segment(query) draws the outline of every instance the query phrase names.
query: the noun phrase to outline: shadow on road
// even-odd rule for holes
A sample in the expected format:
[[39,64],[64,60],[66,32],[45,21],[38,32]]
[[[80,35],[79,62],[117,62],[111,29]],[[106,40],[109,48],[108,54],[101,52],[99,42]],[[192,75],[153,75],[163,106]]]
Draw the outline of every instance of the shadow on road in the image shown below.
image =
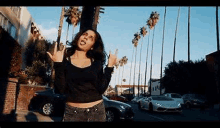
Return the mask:
[[36,114],[35,114],[32,112],[28,112],[28,113],[25,117],[27,122],[38,122],[38,118],[37,118]]

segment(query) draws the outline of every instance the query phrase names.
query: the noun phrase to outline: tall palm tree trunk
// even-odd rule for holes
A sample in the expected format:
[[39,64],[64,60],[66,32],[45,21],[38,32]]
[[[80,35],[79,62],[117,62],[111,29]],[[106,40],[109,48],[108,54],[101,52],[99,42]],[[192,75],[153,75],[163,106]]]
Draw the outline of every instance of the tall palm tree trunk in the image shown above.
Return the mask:
[[120,74],[120,67],[119,65],[119,71],[118,80],[118,84],[119,86],[119,82]]
[[175,56],[176,42],[176,37],[178,25],[179,16],[180,12],[180,8],[179,6],[177,19],[176,25],[175,36],[174,41],[174,45],[173,58],[173,63],[175,60]]
[[58,46],[57,48],[59,51],[59,46],[61,35],[62,28],[63,26],[64,12],[65,10],[63,5],[61,13],[59,26],[58,33],[57,42]]
[[97,29],[98,20],[100,8],[100,6],[96,6],[95,9],[94,20],[93,25],[93,29],[97,30],[95,29]]
[[68,41],[68,36],[69,26],[69,22],[68,24],[66,37],[66,45]]
[[151,90],[152,76],[152,64],[153,50],[153,43],[155,30],[155,26],[153,32],[152,45],[151,56],[151,60],[150,73],[150,89],[149,90],[151,96]]
[[135,95],[135,74],[136,62],[137,49],[137,47],[135,47],[135,59],[134,72],[133,85],[133,90],[134,88],[133,92],[133,95]]
[[188,9],[188,63],[190,60],[190,6]]
[[129,95],[130,93],[130,88],[131,76],[132,66],[133,60],[134,48],[133,46],[132,58],[130,70],[130,74],[129,83]]
[[73,25],[72,38],[72,42],[74,38],[74,34],[75,26]]
[[164,34],[165,29],[165,25],[166,11],[166,7],[165,5],[164,19],[163,32],[162,46],[161,59],[161,64],[160,77],[160,94],[161,96],[161,92],[162,78],[162,69],[163,59],[163,55],[164,41],[164,36],[165,32]]
[[88,28],[92,28],[94,19],[95,6],[83,6],[82,13],[81,17],[80,30],[81,31]]
[[124,66],[126,65],[123,65],[122,75],[121,79],[122,77],[121,84],[122,85],[123,78],[124,70]]
[[143,39],[144,38],[143,36],[141,45],[140,50],[140,57],[139,64],[139,68],[138,81],[138,98],[139,96],[139,90],[140,78],[140,74],[141,60],[142,49]]
[[[59,25],[58,33],[57,42],[57,50],[59,50],[59,46],[60,42],[61,34],[63,23],[65,9],[64,6],[63,6],[61,10],[60,20]],[[50,83],[50,87],[54,87],[55,72],[54,68],[54,64],[52,61],[51,72]]]
[[145,74],[144,87],[144,95],[146,91],[146,81],[147,71],[147,67],[148,55],[149,43],[150,31],[149,32],[148,41],[147,50],[146,61]]

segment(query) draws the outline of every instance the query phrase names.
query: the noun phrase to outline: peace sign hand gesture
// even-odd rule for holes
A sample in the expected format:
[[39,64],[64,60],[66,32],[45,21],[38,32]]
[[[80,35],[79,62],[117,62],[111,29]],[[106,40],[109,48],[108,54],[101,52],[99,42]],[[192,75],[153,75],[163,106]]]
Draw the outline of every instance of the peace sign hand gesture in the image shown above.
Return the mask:
[[54,63],[55,62],[62,62],[63,60],[64,52],[66,47],[64,46],[63,50],[61,51],[57,51],[57,42],[55,43],[54,52],[52,56],[48,51],[47,53]]
[[111,54],[111,49],[109,53],[108,63],[108,67],[112,67],[117,63],[117,59],[118,49],[116,49],[115,52],[115,54]]

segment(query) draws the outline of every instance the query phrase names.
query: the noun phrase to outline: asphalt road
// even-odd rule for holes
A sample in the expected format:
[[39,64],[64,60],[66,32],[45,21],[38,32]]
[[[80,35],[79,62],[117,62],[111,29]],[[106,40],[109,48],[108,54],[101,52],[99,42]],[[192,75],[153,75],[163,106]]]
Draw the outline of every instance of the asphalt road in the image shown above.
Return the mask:
[[197,108],[187,109],[183,109],[182,113],[168,113],[154,112],[150,112],[146,110],[140,110],[137,103],[134,103],[128,102],[132,107],[134,111],[135,114],[134,119],[133,121],[136,122],[136,121],[145,122],[164,122],[183,121],[190,122],[188,121],[192,122],[207,121],[220,121],[220,115],[218,111],[218,113],[210,110],[211,109],[201,110]]

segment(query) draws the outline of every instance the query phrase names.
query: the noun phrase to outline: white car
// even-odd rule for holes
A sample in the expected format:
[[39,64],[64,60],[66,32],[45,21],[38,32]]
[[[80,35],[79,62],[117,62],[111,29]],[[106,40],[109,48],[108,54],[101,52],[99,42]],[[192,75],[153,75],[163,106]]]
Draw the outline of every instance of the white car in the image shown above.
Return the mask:
[[167,94],[163,94],[163,95],[171,98],[177,102],[179,102],[182,106],[184,103],[184,101],[181,95],[176,93],[165,93]]
[[142,97],[134,97],[131,101],[131,102],[136,103],[138,103],[141,98],[144,98]]
[[168,97],[164,96],[152,96],[148,97],[145,97],[140,100],[139,104],[139,108],[141,109],[145,109],[150,111],[165,112],[177,112],[181,113],[182,112],[182,108],[180,103]]

